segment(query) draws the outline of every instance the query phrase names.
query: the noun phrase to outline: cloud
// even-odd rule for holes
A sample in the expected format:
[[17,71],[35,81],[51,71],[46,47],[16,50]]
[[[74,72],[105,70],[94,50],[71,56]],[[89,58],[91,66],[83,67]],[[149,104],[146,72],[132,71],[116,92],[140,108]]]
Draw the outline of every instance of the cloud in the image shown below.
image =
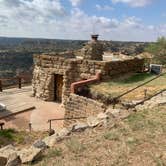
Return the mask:
[[0,14],[6,16],[4,17],[8,17],[9,20],[13,20],[16,19],[19,21],[34,20],[41,22],[42,19],[43,21],[48,18],[49,19],[55,19],[56,17],[65,15],[65,10],[63,6],[61,4],[59,0],[29,0],[0,0]]
[[143,24],[141,19],[134,16],[130,16],[132,17],[128,17],[124,19],[122,23],[123,27],[130,28],[140,29],[143,28]]
[[113,3],[119,3],[119,2],[128,4],[132,7],[143,7],[151,3],[152,3],[153,0],[112,0]]
[[96,4],[96,9],[100,11],[105,10],[105,11],[108,10],[106,11],[113,10],[115,9],[111,6],[107,5],[102,6],[98,4]]
[[0,26],[5,26],[3,27],[7,26],[8,19],[6,18],[8,17],[2,16],[0,14]]
[[76,7],[80,5],[84,0],[70,0],[70,1],[72,5],[72,6]]
[[21,5],[22,3],[22,1],[20,0],[0,0],[0,3],[2,3],[2,5],[10,7],[17,7]]
[[122,19],[112,18],[104,16],[89,15],[82,10],[77,7],[71,8],[70,11],[67,11],[60,0],[0,0],[0,36],[6,36],[29,37],[36,37],[53,38],[76,39],[89,39],[94,27],[96,33],[100,34],[101,39],[110,40],[122,40],[145,41],[151,41],[156,39],[158,35],[162,35],[166,36],[166,24],[156,25],[145,25],[141,19],[134,16],[126,17]]

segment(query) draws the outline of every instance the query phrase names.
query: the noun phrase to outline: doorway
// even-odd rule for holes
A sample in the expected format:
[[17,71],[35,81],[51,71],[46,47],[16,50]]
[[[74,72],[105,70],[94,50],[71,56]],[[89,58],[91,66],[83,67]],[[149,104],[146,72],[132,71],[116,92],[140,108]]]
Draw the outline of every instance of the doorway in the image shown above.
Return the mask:
[[62,102],[62,96],[63,82],[63,75],[54,74],[54,101],[61,102]]

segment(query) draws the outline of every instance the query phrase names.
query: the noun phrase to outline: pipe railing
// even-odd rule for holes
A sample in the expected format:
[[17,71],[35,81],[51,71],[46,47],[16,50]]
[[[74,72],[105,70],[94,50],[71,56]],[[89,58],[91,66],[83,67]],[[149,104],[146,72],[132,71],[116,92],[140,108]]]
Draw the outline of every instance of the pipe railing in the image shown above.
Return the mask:
[[[141,87],[159,78],[162,76],[164,76],[166,73],[165,71],[164,73],[162,73],[154,78],[151,79],[139,85],[134,88],[127,91],[116,97],[112,99],[111,98],[110,105],[112,103],[116,103],[118,100],[119,99],[124,96],[128,94]],[[148,91],[144,92],[147,93],[147,92]]]
[[160,94],[161,94],[166,91],[166,89],[164,89],[154,94],[147,98],[146,98],[143,100],[137,103],[132,106],[133,108],[139,105],[144,104],[144,102],[145,102]]
[[62,118],[50,119],[46,122],[49,123],[49,135],[51,135],[52,131],[52,121],[56,121],[69,120],[74,120],[81,119],[85,119],[88,117],[73,117],[75,118],[71,117],[73,118]]
[[[4,91],[3,90],[3,87],[8,87],[16,85],[18,85],[18,88],[21,89],[23,84],[25,83],[29,83],[33,80],[29,77],[23,76],[25,77],[21,76],[17,76],[19,77],[7,78],[5,78],[1,79],[0,77],[0,92]],[[6,84],[3,82],[7,82],[5,81],[13,82],[11,81],[16,81],[17,83]],[[26,82],[23,82],[24,81]]]

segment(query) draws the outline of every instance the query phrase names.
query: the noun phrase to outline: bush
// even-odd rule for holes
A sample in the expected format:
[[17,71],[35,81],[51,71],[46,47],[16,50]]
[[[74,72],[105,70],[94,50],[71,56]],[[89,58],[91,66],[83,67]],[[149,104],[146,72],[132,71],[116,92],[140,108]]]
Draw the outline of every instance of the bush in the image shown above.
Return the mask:
[[146,51],[154,55],[153,62],[158,63],[164,65],[166,65],[166,39],[165,37],[161,37],[159,38],[158,38],[157,42],[149,45],[149,46],[145,48],[145,52]]

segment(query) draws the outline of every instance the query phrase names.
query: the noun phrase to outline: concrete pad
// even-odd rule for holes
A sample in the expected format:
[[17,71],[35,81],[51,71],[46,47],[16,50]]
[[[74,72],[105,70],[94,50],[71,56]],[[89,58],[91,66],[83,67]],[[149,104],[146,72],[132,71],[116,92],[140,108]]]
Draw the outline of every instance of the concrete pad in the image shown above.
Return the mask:
[[[20,129],[28,129],[29,127],[29,123],[33,124],[32,125],[32,130],[39,131],[43,131],[48,130],[49,126],[50,125],[46,122],[50,119],[59,118],[63,118],[64,116],[64,110],[61,104],[53,102],[45,102],[40,100],[33,97],[31,97],[32,92],[31,91],[31,86],[26,86],[28,87],[24,87],[21,89],[14,88],[5,90],[2,92],[0,92],[0,101],[7,106],[8,111],[4,111],[0,113],[0,117],[10,113],[15,113],[27,108],[34,106],[37,108],[31,111],[22,113],[3,120],[5,123],[5,127],[15,128]],[[52,122],[52,128],[56,130],[57,128],[61,128],[63,125],[63,121],[59,121],[55,122]]]

